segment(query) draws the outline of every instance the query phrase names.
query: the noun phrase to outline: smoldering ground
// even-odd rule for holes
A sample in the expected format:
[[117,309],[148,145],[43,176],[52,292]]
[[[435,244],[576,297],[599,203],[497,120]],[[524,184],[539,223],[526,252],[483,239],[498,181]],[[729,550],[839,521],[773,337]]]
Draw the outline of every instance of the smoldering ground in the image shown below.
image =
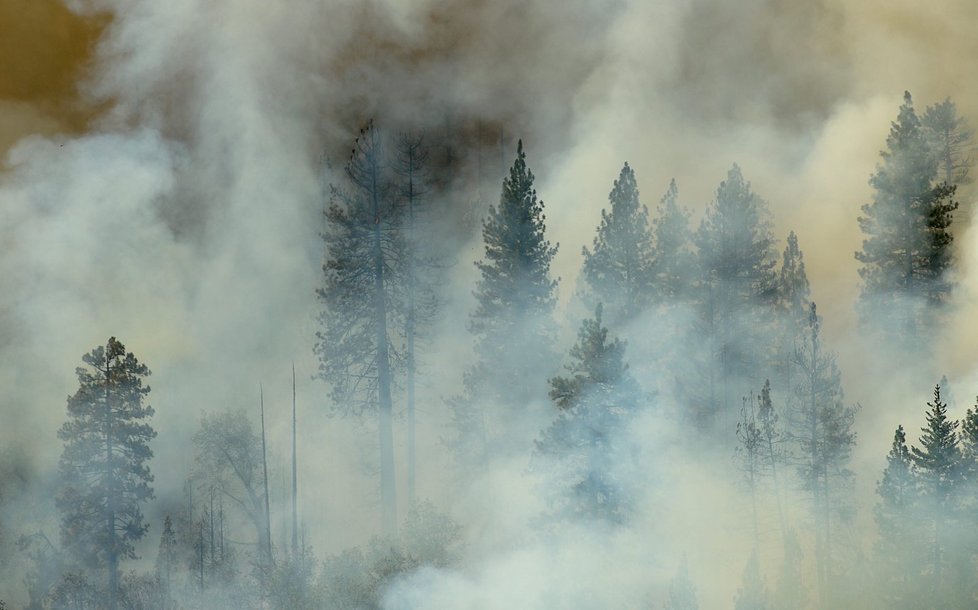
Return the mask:
[[[682,201],[698,216],[734,160],[771,207],[777,238],[797,231],[831,348],[838,351],[848,400],[861,403],[856,467],[864,542],[873,539],[870,509],[890,430],[920,412],[927,386],[946,372],[965,396],[977,382],[974,321],[966,306],[975,289],[970,190],[963,190],[957,224],[960,285],[954,314],[924,367],[894,375],[893,363],[858,338],[853,305],[859,289],[853,254],[862,241],[854,218],[872,195],[867,183],[904,89],[913,91],[920,107],[950,95],[976,124],[974,6],[963,0],[934,11],[917,3],[753,0],[733,7],[717,1],[532,3],[467,1],[290,3],[106,0],[61,4],[2,0],[0,14],[5,52],[0,53],[0,144],[7,149],[0,191],[3,293],[0,300],[6,446],[26,462],[32,481],[4,497],[8,507],[44,506],[35,524],[23,509],[5,511],[7,532],[53,531],[52,481],[61,447],[55,436],[80,355],[114,334],[152,368],[158,502],[179,494],[198,413],[230,407],[256,408],[258,379],[269,402],[272,445],[287,451],[291,361],[296,362],[304,424],[300,434],[303,513],[314,549],[325,553],[361,542],[375,531],[373,478],[362,474],[359,434],[348,434],[351,423],[323,416],[326,394],[312,354],[321,260],[323,184],[336,180],[355,132],[371,116],[391,127],[468,133],[453,149],[459,173],[471,177],[454,196],[474,213],[453,215],[443,228],[459,246],[446,288],[443,320],[428,349],[420,420],[420,489],[467,526],[467,552],[459,573],[419,573],[391,589],[390,607],[430,607],[461,596],[475,607],[586,607],[657,594],[686,554],[704,602],[711,608],[730,601],[748,553],[749,535],[735,515],[746,501],[711,458],[691,462],[680,446],[650,458],[649,506],[632,527],[607,539],[573,527],[551,539],[526,536],[540,510],[537,485],[516,458],[459,490],[443,467],[444,397],[457,393],[470,348],[465,326],[481,246],[475,218],[493,201],[518,137],[523,137],[547,209],[549,238],[561,244],[553,274],[562,278],[563,348],[571,344],[581,314],[572,304],[582,245],[589,244],[615,174],[626,159],[635,168],[644,203],[652,207],[675,176]],[[674,422],[649,415],[632,426],[636,445],[673,439]],[[21,564],[11,556],[4,590],[19,590]],[[672,396],[658,395],[652,413],[667,411]],[[630,331],[631,336],[657,335],[654,323]],[[156,528],[140,554],[152,558]]]

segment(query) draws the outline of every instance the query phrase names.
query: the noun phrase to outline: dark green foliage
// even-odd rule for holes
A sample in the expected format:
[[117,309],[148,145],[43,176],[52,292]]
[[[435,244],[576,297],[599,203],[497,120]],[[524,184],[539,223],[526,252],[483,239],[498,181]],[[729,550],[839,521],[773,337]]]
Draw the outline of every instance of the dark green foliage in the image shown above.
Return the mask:
[[507,369],[504,374],[492,376],[507,382],[505,389],[496,384],[494,393],[505,397],[504,402],[517,402],[517,398],[533,394],[530,388],[536,385],[520,362],[512,363],[513,357],[528,348],[536,356],[552,344],[553,326],[551,318],[556,299],[557,281],[550,278],[550,264],[558,249],[545,238],[543,203],[537,199],[533,174],[526,165],[526,157],[520,140],[517,155],[509,175],[504,181],[499,206],[490,206],[482,231],[485,248],[485,259],[476,263],[481,276],[475,292],[477,306],[471,316],[469,326],[476,339],[476,351],[484,362]]
[[576,343],[570,351],[571,363],[565,367],[570,376],[552,378],[550,395],[558,410],[556,418],[536,442],[537,453],[545,459],[546,469],[555,468],[560,488],[551,502],[558,516],[621,523],[626,520],[632,508],[627,487],[617,474],[628,467],[628,456],[619,449],[621,442],[619,438],[625,424],[638,407],[640,392],[624,361],[625,343],[618,339],[609,340],[607,328],[603,326],[602,308],[599,303],[594,318],[583,321]]
[[953,287],[945,274],[951,265],[951,225],[954,211],[958,205],[953,199],[955,186],[942,183],[937,185],[937,163],[914,108],[910,94],[906,93],[897,119],[892,125],[887,141],[887,150],[880,153],[883,161],[870,181],[875,191],[872,203],[863,205],[859,225],[866,238],[855,258],[863,264],[859,271],[863,284],[860,311],[863,322],[873,328],[887,328],[886,323],[897,324],[896,330],[907,338],[919,336],[933,321],[933,313],[929,307],[944,303]]
[[58,436],[65,444],[59,466],[63,486],[55,502],[62,515],[61,542],[85,567],[103,566],[108,569],[110,606],[114,608],[118,583],[119,560],[135,558],[134,544],[148,531],[139,505],[153,498],[152,476],[147,465],[153,454],[148,444],[157,434],[146,421],[155,411],[143,402],[151,389],[142,383],[151,371],[112,336],[104,346],[99,346],[81,358],[86,366],[75,369],[80,387],[68,400],[68,419],[58,432]]
[[912,446],[910,454],[919,487],[921,508],[916,516],[926,524],[925,572],[930,578],[934,594],[941,598],[947,597],[948,567],[957,560],[955,539],[960,535],[954,530],[959,526],[961,480],[963,463],[957,433],[959,422],[947,418],[947,404],[941,401],[940,386],[935,386],[933,402],[926,403],[929,408],[925,415],[927,424],[923,429],[919,440],[920,447]]
[[894,608],[914,608],[919,587],[919,550],[921,546],[920,532],[916,517],[918,491],[911,454],[906,442],[906,436],[902,425],[895,430],[892,447],[887,456],[887,465],[876,489],[879,499],[874,511],[879,534],[875,548],[882,597]]
[[544,396],[544,385],[539,375],[539,366],[554,361],[553,344],[556,331],[552,315],[556,300],[557,281],[550,278],[550,264],[558,249],[545,238],[545,215],[533,187],[534,176],[527,166],[523,145],[519,141],[516,159],[503,183],[499,205],[490,207],[482,229],[486,257],[475,264],[481,274],[474,293],[477,303],[469,321],[469,329],[475,337],[476,364],[464,375],[465,394],[450,400],[455,436],[449,443],[462,463],[485,463],[492,449],[506,451],[502,447],[512,444],[521,445],[526,439],[506,438],[497,433],[503,422],[512,425],[514,417],[526,417],[529,406]]
[[584,260],[582,276],[587,289],[584,296],[591,307],[598,302],[604,303],[609,323],[618,329],[648,306],[652,298],[653,262],[653,239],[649,225],[647,208],[639,202],[639,194],[633,169],[626,162],[609,195],[610,210],[603,210],[591,251],[586,246],[582,250]]

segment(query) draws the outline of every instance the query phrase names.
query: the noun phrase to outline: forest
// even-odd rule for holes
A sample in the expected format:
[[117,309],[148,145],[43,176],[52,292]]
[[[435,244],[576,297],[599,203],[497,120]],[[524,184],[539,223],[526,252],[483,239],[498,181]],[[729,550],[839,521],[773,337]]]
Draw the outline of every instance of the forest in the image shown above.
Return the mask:
[[[892,73],[859,62],[888,18],[818,1],[807,10],[756,0],[738,17],[712,0],[669,8],[572,0],[567,7],[389,0],[355,10],[341,3],[224,6],[44,0],[18,17],[39,25],[50,51],[0,65],[12,84],[0,88],[0,219],[6,246],[0,254],[0,376],[8,389],[0,410],[0,609],[593,609],[700,610],[962,609],[978,607],[978,397],[973,310],[978,254],[973,227],[974,95],[942,79],[971,56],[936,71],[936,42]],[[896,37],[887,43],[895,58],[914,55]]]

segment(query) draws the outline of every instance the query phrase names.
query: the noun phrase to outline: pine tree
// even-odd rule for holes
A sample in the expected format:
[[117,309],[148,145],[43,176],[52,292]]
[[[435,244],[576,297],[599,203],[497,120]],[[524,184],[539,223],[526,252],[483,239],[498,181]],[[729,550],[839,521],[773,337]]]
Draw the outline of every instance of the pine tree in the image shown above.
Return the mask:
[[799,246],[798,239],[794,231],[790,231],[782,258],[782,264],[778,274],[778,296],[782,309],[789,319],[799,321],[804,324],[806,320],[810,302],[810,287],[805,268],[803,253]]
[[153,408],[143,402],[151,389],[142,382],[151,372],[114,337],[110,337],[105,346],[99,346],[81,358],[86,366],[76,368],[80,388],[67,401],[68,419],[58,432],[58,437],[65,443],[59,466],[63,486],[55,502],[62,514],[61,541],[86,567],[105,566],[108,573],[108,607],[114,609],[118,601],[120,560],[136,558],[134,545],[148,530],[139,505],[154,497],[151,485],[153,477],[146,463],[153,455],[148,443],[157,434],[145,420],[154,414]]
[[738,444],[736,448],[740,459],[740,466],[751,498],[752,518],[752,529],[756,548],[759,544],[759,530],[757,497],[760,480],[762,476],[761,469],[764,447],[764,435],[756,421],[756,412],[754,396],[752,395],[742,400],[741,418],[736,427],[736,433]]
[[929,409],[925,416],[927,424],[922,430],[919,447],[911,446],[910,455],[919,482],[921,509],[917,516],[927,525],[927,573],[931,580],[931,587],[936,600],[947,596],[945,570],[955,557],[948,550],[956,533],[960,513],[957,494],[960,488],[962,459],[957,432],[959,422],[947,418],[947,404],[941,401],[940,385],[934,388],[934,401],[926,403]]
[[758,431],[760,435],[759,462],[771,476],[783,542],[787,545],[787,528],[781,494],[781,475],[779,475],[779,467],[784,459],[784,432],[779,421],[779,417],[774,408],[771,393],[771,386],[770,381],[766,380],[760,394],[756,418]]
[[745,568],[741,587],[735,598],[735,610],[768,610],[770,607],[768,599],[768,594],[761,571],[757,552],[755,548]]
[[177,539],[172,524],[171,518],[168,514],[164,520],[163,529],[160,540],[156,564],[156,576],[164,597],[169,607],[172,589],[173,573],[178,563],[178,550]]
[[399,278],[403,278],[404,246],[400,223],[402,219],[392,189],[382,135],[378,129],[371,125],[360,133],[346,168],[349,189],[332,188],[333,201],[326,213],[324,285],[316,292],[325,309],[319,317],[322,330],[318,332],[315,350],[320,360],[320,376],[332,385],[333,411],[360,415],[367,412],[376,414],[378,425],[382,530],[390,535],[396,531],[397,520],[393,436],[393,368],[397,360],[395,330],[403,327]]
[[664,606],[665,610],[699,610],[699,606],[696,595],[696,589],[688,574],[688,569],[685,559],[678,572],[669,583],[668,596]]
[[918,492],[913,463],[903,427],[897,426],[891,449],[887,456],[887,465],[876,488],[879,499],[874,511],[875,519],[879,533],[875,548],[880,575],[881,595],[890,607],[911,609],[918,607],[917,593],[919,585],[918,551],[921,542],[915,513]]
[[582,250],[584,258],[582,277],[587,288],[585,298],[591,307],[598,302],[603,302],[609,323],[619,329],[650,304],[654,253],[647,208],[640,203],[634,171],[626,162],[609,195],[610,211],[603,210],[591,251],[586,246]]
[[403,272],[403,291],[406,385],[406,405],[407,493],[409,507],[416,503],[416,395],[419,343],[429,329],[438,307],[438,300],[435,295],[433,271],[444,268],[443,258],[437,254],[431,244],[430,231],[424,230],[432,223],[429,198],[430,178],[428,170],[429,151],[422,136],[402,134],[395,145],[396,158],[393,168],[396,180],[396,187],[401,209],[404,253]]
[[556,418],[536,442],[537,454],[546,458],[547,471],[554,467],[564,484],[559,496],[552,500],[556,513],[562,517],[594,519],[615,523],[624,523],[631,511],[630,493],[619,473],[628,469],[629,458],[620,448],[620,438],[625,424],[639,406],[640,392],[624,360],[625,343],[618,339],[608,339],[608,329],[603,325],[602,308],[599,303],[594,318],[584,320],[578,334],[578,341],[570,350],[571,363],[565,367],[570,376],[552,378],[550,396],[558,410]]
[[969,171],[972,163],[973,141],[974,132],[965,119],[957,114],[956,105],[949,97],[942,102],[929,106],[921,117],[921,122],[929,148],[938,165],[938,180],[949,185],[958,186],[970,182]]
[[773,597],[772,607],[777,610],[793,610],[806,607],[807,594],[802,569],[803,553],[795,530],[790,530],[784,537],[784,551],[781,566],[781,570]]
[[821,605],[832,606],[827,596],[833,590],[829,582],[833,573],[832,532],[833,515],[846,518],[851,511],[849,500],[853,474],[848,466],[855,441],[855,434],[852,429],[856,408],[844,405],[840,374],[833,354],[822,349],[820,331],[821,323],[815,303],[810,304],[808,335],[805,342],[796,353],[795,362],[800,380],[796,390],[798,400],[789,415],[788,428],[790,437],[796,447],[796,456],[801,484],[809,497],[811,513],[815,523],[816,593]]
[[527,165],[521,140],[517,148],[517,156],[503,185],[499,206],[491,206],[483,223],[484,259],[475,263],[481,275],[474,294],[478,303],[469,320],[469,329],[475,337],[475,350],[478,361],[465,375],[465,395],[452,400],[453,420],[456,436],[453,447],[458,455],[485,462],[489,448],[501,441],[495,434],[495,424],[524,415],[529,405],[543,396],[544,387],[538,376],[539,364],[554,361],[553,346],[555,331],[552,314],[555,305],[557,281],[550,278],[550,264],[558,249],[545,238],[544,207],[533,188],[534,176]]
[[662,197],[653,222],[653,240],[655,247],[655,259],[652,268],[652,284],[651,295],[656,302],[670,304],[685,302],[690,296],[689,286],[696,272],[694,257],[692,251],[692,234],[689,227],[689,212],[679,205],[678,190],[675,180],[671,180],[668,190]]
[[772,306],[776,295],[775,257],[766,204],[751,191],[738,166],[734,165],[718,188],[716,196],[694,238],[701,278],[697,300],[699,324],[696,341],[705,351],[701,358],[703,396],[696,399],[697,418],[702,426],[719,416],[731,425],[735,414],[727,405],[731,396],[742,395],[748,389],[734,387],[738,380],[749,379],[766,359],[762,332],[765,308]]
[[773,368],[778,374],[775,380],[779,391],[785,395],[789,401],[794,399],[799,381],[793,363],[794,355],[800,344],[804,343],[809,324],[810,294],[810,287],[805,268],[804,259],[796,234],[792,230],[788,236],[786,246],[783,253],[781,267],[778,273],[778,294],[777,329],[775,334],[776,346],[773,355]]
[[933,321],[933,307],[946,302],[952,286],[946,274],[951,265],[951,222],[958,205],[953,199],[955,186],[937,183],[937,163],[916,113],[909,93],[905,93],[904,102],[887,138],[887,150],[880,153],[883,161],[870,181],[875,191],[872,203],[863,206],[858,225],[866,237],[856,259],[863,265],[858,272],[863,281],[860,308],[862,323],[874,328],[888,328],[886,322],[897,325],[897,331],[908,340],[921,335]]

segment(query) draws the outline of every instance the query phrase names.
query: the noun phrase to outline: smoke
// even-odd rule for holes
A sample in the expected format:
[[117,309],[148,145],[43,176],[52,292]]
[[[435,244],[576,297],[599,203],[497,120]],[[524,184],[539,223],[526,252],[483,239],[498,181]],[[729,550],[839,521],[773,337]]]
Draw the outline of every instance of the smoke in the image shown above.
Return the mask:
[[[27,506],[46,493],[61,447],[55,436],[81,355],[114,334],[152,368],[157,497],[175,497],[189,468],[189,440],[203,410],[257,409],[259,381],[264,385],[272,445],[286,453],[292,361],[297,368],[304,509],[316,550],[331,551],[360,542],[373,532],[371,477],[363,475],[360,442],[370,431],[323,415],[326,390],[314,377],[315,288],[320,284],[323,184],[335,178],[358,128],[371,117],[391,127],[458,134],[451,154],[469,189],[456,196],[476,218],[497,195],[499,181],[521,136],[547,208],[549,239],[562,244],[556,262],[568,345],[578,322],[572,297],[583,245],[590,243],[613,180],[625,160],[635,169],[643,201],[651,209],[675,176],[682,201],[698,217],[734,161],[771,208],[779,240],[796,230],[830,346],[838,351],[848,399],[862,404],[856,460],[865,537],[873,530],[867,513],[891,432],[898,421],[916,421],[929,384],[946,371],[964,395],[975,389],[978,328],[965,306],[957,308],[930,363],[882,387],[892,365],[855,336],[856,252],[862,239],[854,218],[872,195],[867,183],[904,90],[913,91],[919,109],[950,95],[973,125],[978,124],[974,2],[956,0],[936,9],[906,0],[790,2],[785,0],[644,2],[634,1],[337,0],[325,2],[75,0],[71,2],[0,0],[0,150],[6,151],[0,181],[0,278],[0,374],[5,392],[3,442],[25,453],[45,482],[15,500]],[[686,554],[707,608],[730,601],[749,545],[748,534],[715,508],[744,500],[736,485],[716,474],[714,456],[690,463],[680,446],[656,455],[647,511],[627,532],[609,537],[583,528],[534,537],[540,482],[529,482],[524,461],[505,462],[458,493],[441,460],[445,397],[457,392],[470,348],[464,326],[480,243],[459,212],[452,240],[461,244],[448,288],[444,324],[432,342],[420,422],[421,492],[441,500],[467,528],[469,545],[462,572],[422,571],[394,585],[388,607],[630,607],[661,591]],[[965,190],[957,220],[962,305],[977,293],[975,236],[969,230],[972,194]],[[650,416],[634,423],[630,439],[637,449],[674,442],[675,423]],[[656,409],[675,413],[671,396],[658,396]],[[662,337],[666,331],[652,322],[636,331]],[[4,529],[37,529],[8,519]],[[713,553],[719,540],[729,541],[729,552]]]

